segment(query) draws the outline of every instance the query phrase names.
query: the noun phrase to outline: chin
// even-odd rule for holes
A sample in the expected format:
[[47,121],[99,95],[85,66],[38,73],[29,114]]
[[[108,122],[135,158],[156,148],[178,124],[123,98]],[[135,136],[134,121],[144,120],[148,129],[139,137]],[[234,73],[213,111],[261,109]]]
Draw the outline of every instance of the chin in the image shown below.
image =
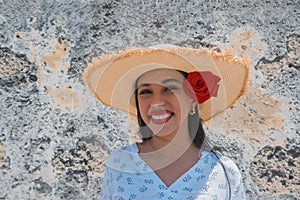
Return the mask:
[[153,135],[154,135],[158,137],[162,137],[169,136],[175,133],[176,133],[174,129],[175,128],[169,129],[165,127],[161,129],[155,129],[151,128],[151,129],[153,133]]

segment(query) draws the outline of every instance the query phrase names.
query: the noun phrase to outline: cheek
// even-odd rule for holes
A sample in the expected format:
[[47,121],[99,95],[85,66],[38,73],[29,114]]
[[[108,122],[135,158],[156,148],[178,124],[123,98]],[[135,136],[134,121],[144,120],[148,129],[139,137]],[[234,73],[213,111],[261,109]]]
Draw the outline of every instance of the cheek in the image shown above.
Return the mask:
[[181,92],[179,93],[178,93],[174,95],[173,96],[172,98],[174,102],[177,101],[179,105],[180,104],[185,105],[189,102],[190,102],[190,99],[185,93]]
[[138,103],[140,113],[144,121],[145,121],[146,116],[145,118],[146,115],[147,117],[148,107],[149,107],[147,102],[142,100],[143,101],[139,100],[139,105]]
[[191,99],[187,98],[186,95],[182,95],[182,97],[181,95],[177,101],[178,103],[177,102],[178,106],[178,109],[180,109],[181,114],[183,117],[188,115],[189,112],[191,107]]

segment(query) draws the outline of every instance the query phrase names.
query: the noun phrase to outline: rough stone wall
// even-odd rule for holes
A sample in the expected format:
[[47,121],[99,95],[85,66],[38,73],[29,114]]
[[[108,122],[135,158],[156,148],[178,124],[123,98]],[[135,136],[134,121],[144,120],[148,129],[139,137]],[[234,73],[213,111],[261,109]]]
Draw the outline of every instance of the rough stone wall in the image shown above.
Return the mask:
[[28,1],[12,0],[0,0],[0,167],[0,199],[94,199],[100,194],[105,160],[112,149],[133,141],[134,134],[126,128],[129,123],[126,114],[104,106],[97,102],[88,92],[83,82],[82,74],[92,59],[106,53],[137,46],[147,47],[157,44],[166,43],[197,48],[206,47],[214,47],[233,51],[237,57],[246,53],[252,62],[251,77],[248,92],[237,104],[205,125],[212,144],[234,160],[241,169],[248,199],[300,199],[300,135],[299,82],[300,52],[300,2],[296,0],[277,1],[273,0],[236,1],[204,0],[158,0],[154,1],[98,0],[63,0],[59,1],[43,0]]

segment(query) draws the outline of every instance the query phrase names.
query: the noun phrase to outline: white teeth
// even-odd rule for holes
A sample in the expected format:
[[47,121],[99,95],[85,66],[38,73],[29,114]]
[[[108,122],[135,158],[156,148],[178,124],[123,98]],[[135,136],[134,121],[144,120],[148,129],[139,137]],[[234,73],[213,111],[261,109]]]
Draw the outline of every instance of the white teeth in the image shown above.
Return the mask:
[[152,115],[152,118],[156,120],[160,120],[165,119],[171,116],[171,114],[165,114],[163,115],[159,115],[155,116],[157,115]]

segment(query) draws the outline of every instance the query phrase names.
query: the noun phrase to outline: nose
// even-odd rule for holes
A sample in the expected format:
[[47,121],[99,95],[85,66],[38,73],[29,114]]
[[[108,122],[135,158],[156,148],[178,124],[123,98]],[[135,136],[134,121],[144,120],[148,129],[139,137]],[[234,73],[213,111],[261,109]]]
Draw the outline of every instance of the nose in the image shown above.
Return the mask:
[[154,106],[160,106],[165,105],[165,98],[163,94],[159,93],[154,93],[151,105]]

